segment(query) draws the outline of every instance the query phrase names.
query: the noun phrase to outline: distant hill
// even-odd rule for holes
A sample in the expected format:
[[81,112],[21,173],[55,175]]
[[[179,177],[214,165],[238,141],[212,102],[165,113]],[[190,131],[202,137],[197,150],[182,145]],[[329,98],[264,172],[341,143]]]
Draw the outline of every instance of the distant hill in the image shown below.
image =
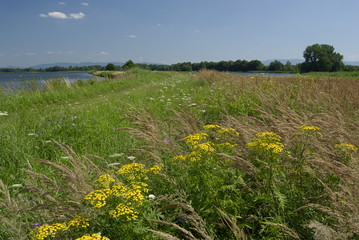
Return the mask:
[[[56,62],[58,63],[42,64],[32,66],[33,68],[38,69],[42,69],[56,66],[65,67],[71,67],[69,66],[77,67],[90,66],[95,65],[106,66],[109,62],[86,62],[76,63],[60,62]],[[125,63],[121,62],[111,62],[111,63],[115,65],[121,66]]]

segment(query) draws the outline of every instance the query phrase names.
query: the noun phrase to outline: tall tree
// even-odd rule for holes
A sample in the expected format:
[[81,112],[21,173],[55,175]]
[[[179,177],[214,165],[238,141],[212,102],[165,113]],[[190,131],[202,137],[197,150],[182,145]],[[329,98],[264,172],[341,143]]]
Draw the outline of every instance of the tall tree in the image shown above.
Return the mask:
[[276,60],[272,62],[271,62],[268,68],[269,71],[283,71],[284,67],[284,66],[280,61]]
[[115,69],[115,65],[111,63],[107,64],[105,69],[108,71],[114,71]]
[[328,72],[338,71],[342,69],[344,65],[342,61],[343,57],[341,54],[334,52],[334,47],[330,45],[324,44],[315,44],[307,47],[304,52],[303,55],[305,62],[301,64],[301,72],[319,71]]
[[126,70],[136,67],[136,63],[135,65],[134,62],[132,60],[128,60],[122,67],[123,70]]

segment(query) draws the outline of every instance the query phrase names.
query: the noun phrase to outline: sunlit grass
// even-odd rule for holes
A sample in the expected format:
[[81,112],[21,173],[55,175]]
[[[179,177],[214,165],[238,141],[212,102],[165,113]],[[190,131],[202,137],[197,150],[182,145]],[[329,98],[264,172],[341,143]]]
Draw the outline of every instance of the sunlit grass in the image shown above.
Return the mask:
[[[316,239],[323,234],[354,240],[358,229],[355,223],[359,212],[357,188],[359,131],[357,123],[359,118],[359,82],[354,79],[320,79],[303,76],[285,77],[253,77],[233,76],[211,71],[195,73],[152,72],[135,69],[122,74],[118,78],[86,84],[82,83],[71,86],[56,85],[46,90],[27,91],[0,95],[0,145],[1,195],[0,215],[4,216],[0,226],[0,238],[25,239],[31,232],[34,239],[51,239],[47,234],[55,239],[100,239],[100,235],[110,239],[297,239]],[[83,224],[74,224],[77,215],[84,218]]]

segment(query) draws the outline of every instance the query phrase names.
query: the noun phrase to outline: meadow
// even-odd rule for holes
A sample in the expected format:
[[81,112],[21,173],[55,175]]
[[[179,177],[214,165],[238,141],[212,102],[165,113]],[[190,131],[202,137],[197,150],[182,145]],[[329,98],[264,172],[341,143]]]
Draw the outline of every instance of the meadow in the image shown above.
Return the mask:
[[301,75],[288,77],[250,76],[238,76],[206,70],[198,72],[155,72],[137,69],[132,69],[103,81],[78,82],[71,84],[57,80],[48,83],[44,89],[34,88],[14,93],[0,92],[0,239],[75,239],[79,240],[94,239],[110,240],[125,239],[313,239],[359,239],[359,163],[357,148],[359,144],[359,79],[355,77]]

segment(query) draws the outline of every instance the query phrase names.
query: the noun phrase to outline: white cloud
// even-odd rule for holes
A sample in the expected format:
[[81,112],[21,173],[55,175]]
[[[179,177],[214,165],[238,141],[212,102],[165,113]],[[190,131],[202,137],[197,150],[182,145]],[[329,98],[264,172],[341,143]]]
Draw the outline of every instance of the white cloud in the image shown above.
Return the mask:
[[80,12],[81,13],[76,13],[66,14],[62,12],[54,11],[56,12],[49,12],[48,14],[44,14],[42,13],[38,15],[41,17],[49,17],[59,19],[74,19],[78,20],[79,19],[83,19],[86,15],[84,13]]
[[37,54],[33,52],[28,52],[23,55],[29,56],[33,56]]
[[134,35],[129,35],[126,37],[132,38],[136,38],[138,36]]
[[66,2],[59,2],[59,5],[66,5]]
[[86,15],[84,13],[80,12],[81,13],[73,13],[69,14],[69,17],[75,19],[83,19]]
[[110,53],[105,51],[102,51],[98,54],[103,55],[107,55],[105,56],[110,55]]
[[50,17],[60,19],[67,19],[68,17],[65,13],[59,12],[49,12],[47,15]]
[[82,2],[81,5],[86,6],[90,5],[86,2]]

